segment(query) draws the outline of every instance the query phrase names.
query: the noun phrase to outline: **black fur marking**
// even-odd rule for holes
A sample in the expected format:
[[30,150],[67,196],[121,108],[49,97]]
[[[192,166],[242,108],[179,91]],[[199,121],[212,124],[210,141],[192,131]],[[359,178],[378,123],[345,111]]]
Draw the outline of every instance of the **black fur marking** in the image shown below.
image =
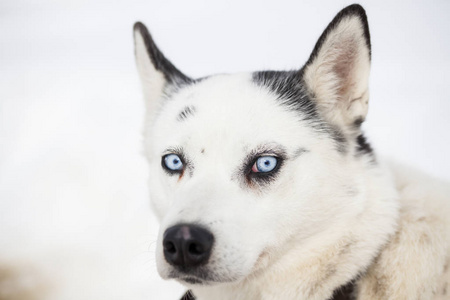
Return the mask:
[[357,4],[352,5],[348,6],[340,11],[326,28],[320,37],[315,46],[312,53],[309,58],[305,66],[311,64],[317,56],[324,42],[327,37],[336,27],[340,23],[343,18],[353,16],[357,16],[361,22],[363,28],[365,41],[369,51],[369,59],[371,59],[371,46],[369,28],[367,18],[367,16],[363,7]]
[[357,118],[353,123],[353,126],[357,129],[361,127],[362,123],[364,122],[364,118],[362,117]]
[[295,110],[301,112],[306,120],[310,120],[316,123],[320,121],[315,102],[312,101],[308,95],[303,85],[302,75],[302,71],[260,71],[253,73],[253,82],[260,86],[266,87],[278,97],[278,99],[282,105],[286,105],[291,110]]
[[344,135],[339,129],[335,128],[330,128],[330,132],[331,136],[335,142],[336,148],[338,152],[342,153],[346,153],[347,149],[347,141]]
[[299,111],[304,120],[310,121],[311,126],[321,132],[327,132],[335,142],[337,151],[341,153],[346,153],[347,147],[347,141],[342,133],[338,129],[328,126],[318,113],[316,103],[308,95],[304,87],[302,78],[303,76],[303,69],[299,71],[261,71],[253,73],[253,80],[257,85],[266,87],[276,95],[281,104],[286,106],[291,110]]
[[371,146],[367,141],[364,135],[362,134],[361,134],[357,137],[357,141],[356,154],[358,156],[364,155],[368,155],[372,157],[372,162],[375,163],[376,163],[375,156],[373,150]]
[[148,30],[145,25],[140,22],[136,22],[133,28],[134,32],[138,31],[144,40],[145,46],[149,56],[155,68],[163,73],[164,76],[168,83],[180,85],[193,83],[195,81],[185,75],[180,71],[167,59],[165,57],[155,44]]
[[182,297],[180,300],[194,300],[196,299],[193,294],[191,290],[188,290]]
[[297,158],[303,154],[308,152],[310,151],[304,148],[298,148],[298,149],[294,151],[294,153],[292,157],[292,159],[296,159]]
[[357,152],[361,154],[372,154],[373,152],[373,150],[369,143],[367,141],[363,134],[360,134],[357,138]]
[[197,109],[193,106],[187,106],[178,114],[177,119],[178,121],[182,121],[186,120],[189,116],[194,114],[196,110]]
[[332,298],[328,299],[331,300],[352,300],[356,299],[354,297],[355,284],[354,280],[353,280],[348,283],[340,287],[334,291]]

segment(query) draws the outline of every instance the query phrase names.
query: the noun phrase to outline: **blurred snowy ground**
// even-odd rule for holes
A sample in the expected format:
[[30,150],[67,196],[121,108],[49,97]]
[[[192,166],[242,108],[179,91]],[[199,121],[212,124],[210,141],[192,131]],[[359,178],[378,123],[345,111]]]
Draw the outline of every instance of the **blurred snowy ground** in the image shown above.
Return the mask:
[[[262,69],[289,69],[300,67],[305,62],[322,30],[340,9],[352,2],[346,1],[208,1],[112,1],[3,0],[0,5],[0,272],[19,262],[26,270],[36,268],[51,280],[56,274],[59,282],[54,299],[62,300],[77,299],[177,299],[184,289],[176,283],[161,281],[156,272],[153,252],[157,233],[157,223],[150,211],[146,185],[146,163],[141,154],[141,125],[144,108],[133,56],[132,24],[139,19],[147,25],[159,46],[169,59],[186,74],[196,77],[213,73],[247,71]],[[368,14],[373,46],[371,85],[371,101],[368,122],[364,126],[377,152],[416,166],[438,177],[450,180],[450,93],[448,89],[450,74],[450,1],[361,1]],[[7,293],[11,287],[0,282],[0,292]],[[34,278],[27,283],[32,288]]]

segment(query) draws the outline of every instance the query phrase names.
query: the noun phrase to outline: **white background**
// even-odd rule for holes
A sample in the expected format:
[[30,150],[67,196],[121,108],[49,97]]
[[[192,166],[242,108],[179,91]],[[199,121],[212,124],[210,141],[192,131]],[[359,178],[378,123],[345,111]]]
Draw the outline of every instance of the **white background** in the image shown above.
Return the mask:
[[[198,77],[210,74],[269,69],[299,69],[307,59],[318,37],[337,12],[352,2],[346,1],[188,1],[63,1],[1,0],[0,8],[0,265],[26,261],[33,264],[38,260],[50,274],[56,274],[71,284],[79,281],[77,291],[85,288],[81,276],[102,295],[107,295],[106,290],[120,289],[137,299],[178,299],[183,290],[177,283],[161,281],[156,273],[154,254],[157,226],[148,203],[146,162],[141,154],[141,126],[144,108],[133,55],[132,26],[138,19],[146,24],[160,48],[177,67],[190,76]],[[368,13],[372,42],[371,93],[369,115],[364,128],[377,152],[415,166],[443,179],[450,180],[450,93],[448,89],[450,74],[450,1],[360,1]],[[93,271],[92,262],[97,262],[97,270],[107,270],[115,278],[109,279]],[[64,300],[75,294],[68,286],[57,299]],[[103,296],[108,299],[124,299],[117,292],[115,297]],[[89,257],[91,262],[86,265],[84,257]]]

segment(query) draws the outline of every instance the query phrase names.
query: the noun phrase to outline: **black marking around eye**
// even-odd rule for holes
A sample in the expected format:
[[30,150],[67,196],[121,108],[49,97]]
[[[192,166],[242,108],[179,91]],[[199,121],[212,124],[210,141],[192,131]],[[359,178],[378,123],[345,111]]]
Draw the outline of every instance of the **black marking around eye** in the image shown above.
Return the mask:
[[[275,181],[278,176],[280,169],[284,162],[283,158],[279,157],[277,157],[277,165],[272,171],[263,173],[264,172],[261,172],[255,173],[251,171],[247,174],[246,178],[247,184],[252,187],[255,183],[259,186],[265,186]],[[252,167],[255,162],[256,164],[257,157],[254,162],[251,164],[250,168]]]
[[196,111],[196,108],[193,106],[187,106],[178,114],[177,119],[177,121],[183,121],[187,119],[190,116],[194,115]]
[[[181,178],[183,176],[186,166],[185,160],[182,155],[183,154],[177,153],[168,153],[170,154],[163,155],[161,159],[161,165],[164,171],[169,175],[174,175],[178,174]],[[173,170],[168,168],[165,161],[167,156],[172,154],[177,154],[180,159],[183,165],[183,168],[179,170]]]
[[[238,173],[240,178],[244,178],[247,186],[263,186],[269,184],[275,180],[287,156],[284,148],[278,145],[274,146],[270,145],[262,145],[253,150],[245,157],[241,168]],[[258,158],[264,156],[272,156],[277,158],[277,165],[272,171],[263,173],[256,173],[252,171],[252,167],[256,162]]]
[[[183,176],[187,170],[189,174],[192,178],[194,167],[192,161],[187,157],[182,148],[176,147],[173,148],[169,148],[165,150],[161,158],[161,165],[164,171],[169,175],[179,175],[179,181]],[[172,170],[168,168],[165,164],[165,157],[171,154],[175,154],[179,156],[183,164],[183,168],[180,170]]]

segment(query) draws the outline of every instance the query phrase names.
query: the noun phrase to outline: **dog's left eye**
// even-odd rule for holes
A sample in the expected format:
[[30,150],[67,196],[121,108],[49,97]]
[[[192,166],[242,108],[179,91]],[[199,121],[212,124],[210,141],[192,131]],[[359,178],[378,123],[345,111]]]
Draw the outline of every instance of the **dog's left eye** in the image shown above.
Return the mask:
[[271,156],[263,156],[258,158],[252,167],[252,172],[257,173],[266,173],[274,170],[277,165],[278,161],[277,157]]

